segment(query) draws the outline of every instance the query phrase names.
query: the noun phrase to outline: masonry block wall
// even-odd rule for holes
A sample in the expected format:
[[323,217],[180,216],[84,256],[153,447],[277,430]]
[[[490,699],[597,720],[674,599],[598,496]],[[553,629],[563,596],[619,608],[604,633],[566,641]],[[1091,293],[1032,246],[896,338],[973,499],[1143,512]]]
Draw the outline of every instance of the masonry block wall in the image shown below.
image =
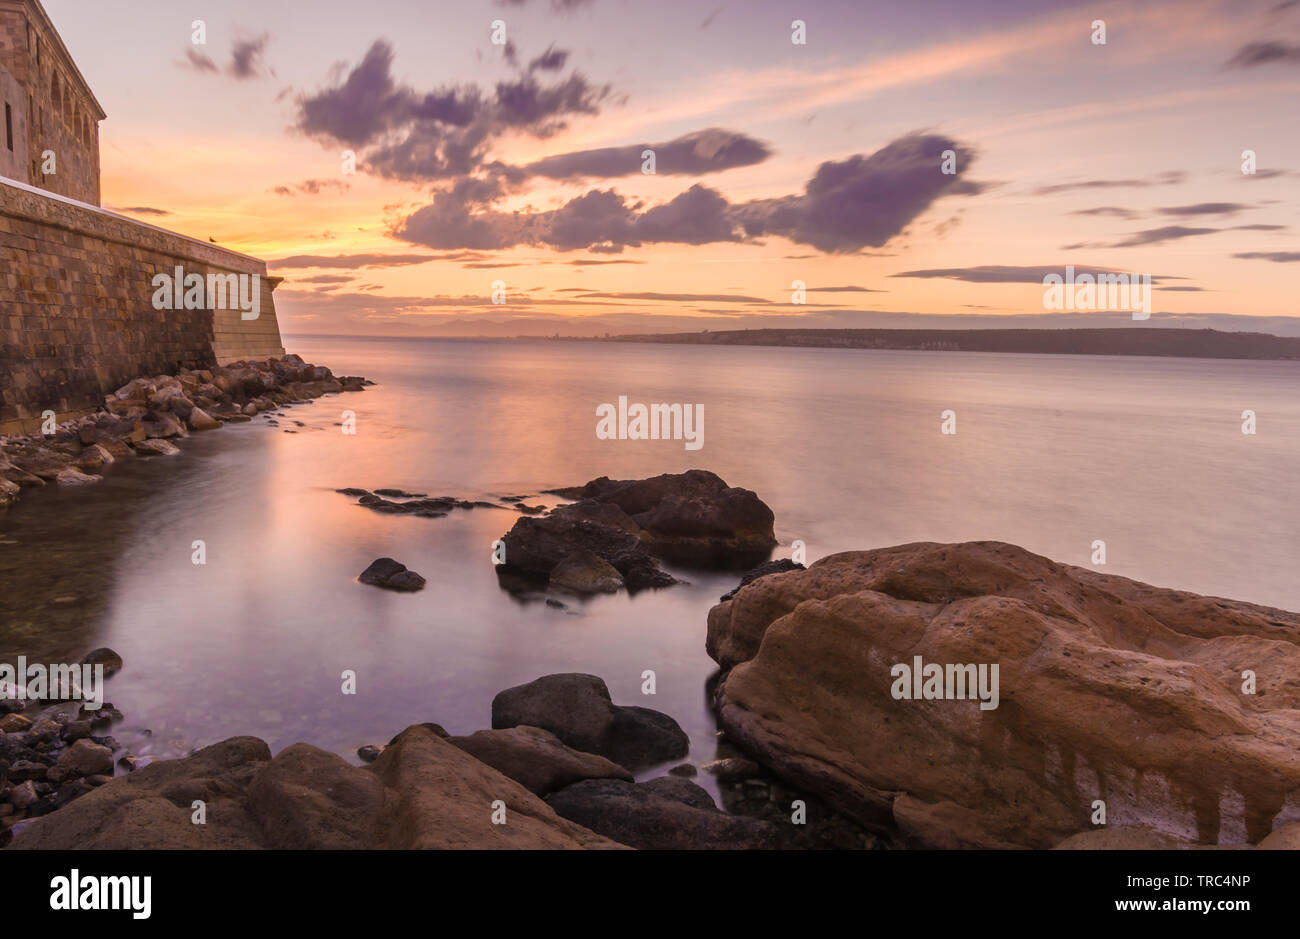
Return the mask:
[[[266,278],[265,262],[8,180],[0,179],[0,433],[35,432],[43,410],[54,410],[60,420],[99,408],[105,395],[136,377],[284,354],[272,294],[278,280]],[[155,274],[172,273],[178,265],[188,274],[257,274],[261,279],[261,309],[257,320],[243,320],[238,309],[156,310],[153,303]]]

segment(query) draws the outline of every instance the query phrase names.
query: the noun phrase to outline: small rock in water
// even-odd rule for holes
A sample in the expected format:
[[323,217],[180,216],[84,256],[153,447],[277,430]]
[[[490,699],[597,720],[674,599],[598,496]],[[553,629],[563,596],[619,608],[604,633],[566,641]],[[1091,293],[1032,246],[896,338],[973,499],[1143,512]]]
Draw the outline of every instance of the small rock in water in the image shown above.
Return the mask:
[[[375,495],[391,498],[424,498],[428,495],[424,493],[409,492],[399,489],[386,488],[373,490]],[[357,491],[351,491],[339,490],[350,495],[354,494],[359,495],[365,494],[365,490]]]
[[422,589],[426,584],[425,578],[393,559],[384,557],[376,560],[358,577],[362,583],[398,591],[410,592]]
[[109,676],[121,670],[124,664],[120,655],[110,648],[102,647],[89,652],[83,660],[83,664],[92,665],[103,665],[104,676]]
[[357,754],[360,759],[366,763],[370,763],[375,761],[383,751],[384,747],[377,745],[366,745],[361,747],[357,750]]
[[702,769],[717,778],[722,782],[734,782],[748,779],[757,775],[760,769],[757,763],[745,758],[724,758],[704,765]]
[[685,763],[674,767],[668,771],[670,775],[689,778],[697,776],[697,769],[693,764]]

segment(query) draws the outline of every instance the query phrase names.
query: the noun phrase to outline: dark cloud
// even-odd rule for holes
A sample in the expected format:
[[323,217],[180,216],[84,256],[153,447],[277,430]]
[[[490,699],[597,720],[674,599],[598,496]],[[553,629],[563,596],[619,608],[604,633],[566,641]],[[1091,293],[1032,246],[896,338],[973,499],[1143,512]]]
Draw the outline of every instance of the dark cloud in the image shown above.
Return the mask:
[[294,283],[315,284],[341,284],[348,283],[354,279],[348,275],[315,275],[315,276],[304,278],[295,278]]
[[837,286],[833,287],[811,287],[807,288],[807,292],[820,292],[829,293],[852,292],[889,292],[875,289],[858,286]]
[[[373,43],[362,60],[338,85],[298,98],[298,130],[316,139],[366,150],[362,158],[368,170],[384,177],[415,181],[442,180],[484,170],[490,145],[507,132],[514,131],[545,139],[564,129],[572,116],[597,114],[601,103],[610,93],[610,86],[594,86],[578,73],[544,84],[529,70],[486,90],[471,85],[447,86],[423,93],[396,83],[392,76],[393,49],[383,39]],[[552,64],[565,54],[551,49],[541,59]],[[495,167],[498,176],[511,177],[509,167]]]
[[1280,63],[1300,64],[1300,44],[1295,44],[1272,40],[1249,42],[1241,47],[1224,65],[1225,69],[1249,68],[1272,63]]
[[235,42],[228,71],[231,76],[240,80],[252,79],[269,72],[263,61],[264,52],[270,37],[266,33],[258,37],[242,39]]
[[169,211],[145,206],[132,206],[128,207],[112,208],[111,211],[141,215],[162,216],[167,216],[173,214]]
[[579,294],[579,299],[607,299],[636,300],[662,302],[732,302],[756,304],[768,304],[773,301],[762,298],[738,295],[722,294],[659,293],[655,292],[589,292]]
[[556,49],[552,45],[541,55],[530,61],[528,65],[528,71],[554,71],[563,69],[569,55],[568,51]]
[[1164,215],[1183,216],[1208,215],[1229,215],[1251,208],[1247,205],[1239,203],[1217,202],[1205,202],[1188,205],[1157,208],[1156,211]]
[[[1066,265],[1027,266],[989,265],[965,268],[932,269],[900,272],[889,276],[912,278],[943,278],[975,283],[1031,283],[1041,285],[1045,276],[1049,274],[1063,275]],[[1100,274],[1127,273],[1113,269],[1073,264],[1076,276],[1087,273],[1095,277]],[[1185,278],[1162,275],[1152,275],[1153,283],[1163,280],[1181,280]]]
[[1078,190],[1117,188],[1140,188],[1163,185],[1173,185],[1183,182],[1188,175],[1182,171],[1167,171],[1158,174],[1154,177],[1145,179],[1104,180],[1099,179],[1057,184],[1041,187],[1034,192],[1038,195],[1046,195]]
[[1106,247],[1111,248],[1121,248],[1160,244],[1175,240],[1227,231],[1245,230],[1250,231],[1273,231],[1284,230],[1289,226],[1274,224],[1249,224],[1220,228],[1209,228],[1205,227],[1195,228],[1183,226],[1168,226],[1131,233],[1127,238],[1108,244],[1085,244],[1072,246],[1078,248]]
[[869,155],[822,163],[801,194],[732,205],[714,189],[697,184],[665,203],[645,209],[612,190],[591,190],[553,211],[529,213],[495,211],[489,207],[504,194],[506,185],[499,177],[460,179],[449,189],[436,193],[433,203],[414,212],[394,233],[399,239],[437,249],[499,250],[520,244],[548,246],[559,251],[585,249],[598,253],[615,253],[649,243],[703,244],[742,241],[773,234],[832,253],[846,253],[886,243],[942,195],[979,193],[981,186],[939,171],[944,150],[956,151],[959,166],[968,167],[974,158],[972,152],[945,137],[907,135]]
[[[237,80],[248,80],[275,73],[264,63],[264,52],[271,37],[267,33],[257,37],[239,39],[233,44],[230,61],[225,70],[226,73]],[[214,74],[222,71],[217,62],[204,52],[191,48],[185,52],[186,61],[181,65],[195,71]]]
[[1089,209],[1073,211],[1067,214],[1106,217],[1114,217],[1129,220],[1139,217],[1140,213],[1126,208],[1110,206],[1102,206]]
[[1291,263],[1300,262],[1300,252],[1272,251],[1233,253],[1232,258],[1266,260],[1277,263]]
[[655,144],[639,144],[580,151],[552,156],[522,167],[522,171],[529,175],[554,179],[613,178],[642,173],[643,153],[647,148],[655,152],[655,170],[657,175],[700,175],[760,163],[770,156],[771,152],[766,145],[743,134],[719,128],[709,128],[687,134],[667,142]]
[[[550,4],[553,10],[560,12],[569,12],[593,4],[596,0],[550,0]],[[523,7],[529,4],[530,0],[496,0],[501,7]]]
[[1109,247],[1130,247],[1159,244],[1173,240],[1202,235],[1216,233],[1221,229],[1209,228],[1194,228],[1174,225],[1145,230],[1133,233],[1123,240],[1114,243]]
[[298,194],[317,195],[328,190],[345,191],[351,188],[350,184],[341,180],[327,179],[309,179],[297,184],[276,186],[272,189],[273,193],[285,196],[293,196]]
[[599,260],[591,259],[579,259],[565,262],[572,266],[591,266],[614,265],[632,265],[645,264],[646,262],[637,260],[625,259]]
[[205,53],[192,48],[186,50],[186,62],[190,68],[196,71],[216,73],[221,70],[215,61]]
[[432,261],[463,261],[484,259],[484,255],[467,251],[444,255],[409,255],[359,254],[329,256],[313,255],[297,255],[267,262],[269,267],[280,268],[314,268],[318,269],[333,268],[353,269],[404,266],[426,263]]
[[938,135],[908,135],[894,141],[869,156],[859,154],[838,162],[823,162],[800,196],[754,201],[738,207],[735,214],[747,236],[782,235],[798,243],[811,245],[824,252],[842,253],[885,244],[941,196],[951,194],[970,195],[982,191],[984,186],[964,180],[960,174],[948,175],[939,171],[944,151],[953,150],[957,156],[957,166],[966,172],[974,160],[974,153],[956,142]]

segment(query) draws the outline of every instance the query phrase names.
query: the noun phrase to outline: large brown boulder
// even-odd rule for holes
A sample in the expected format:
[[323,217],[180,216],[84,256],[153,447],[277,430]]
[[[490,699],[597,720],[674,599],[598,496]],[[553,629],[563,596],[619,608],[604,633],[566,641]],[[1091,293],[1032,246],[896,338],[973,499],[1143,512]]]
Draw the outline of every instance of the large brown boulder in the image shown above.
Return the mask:
[[[252,737],[234,738],[201,750],[185,759],[160,761],[99,786],[54,813],[21,824],[10,849],[221,849],[600,848],[624,847],[560,817],[527,789],[422,727],[413,726],[400,734],[371,767],[359,769],[335,755],[304,744],[291,745],[272,759],[266,744]],[[195,800],[206,804],[206,823],[194,824]],[[496,802],[504,804],[504,824],[492,823]]]
[[[1253,844],[1300,815],[1300,614],[1162,588],[1059,563],[1005,543],[920,544],[824,557],[805,571],[769,574],[710,611],[708,651],[728,672],[716,694],[720,723],[733,740],[773,770],[866,825],[932,847],[1050,847],[1093,827],[1094,800],[1103,800],[1109,826],[1143,826],[1177,840],[1206,844]],[[931,665],[999,666],[999,705],[967,698],[907,699],[895,665],[913,666],[916,657]],[[1255,673],[1256,694],[1242,693],[1245,671]]]

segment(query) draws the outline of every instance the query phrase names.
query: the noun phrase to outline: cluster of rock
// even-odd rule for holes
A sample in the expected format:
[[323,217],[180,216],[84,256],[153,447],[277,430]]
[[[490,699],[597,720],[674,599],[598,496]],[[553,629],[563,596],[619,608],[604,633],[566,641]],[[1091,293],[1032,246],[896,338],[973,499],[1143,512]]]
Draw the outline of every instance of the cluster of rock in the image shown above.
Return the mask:
[[84,485],[99,481],[104,467],[124,457],[176,454],[175,440],[196,432],[220,428],[224,423],[248,421],[257,414],[332,393],[362,390],[368,382],[360,377],[335,377],[328,368],[305,363],[299,356],[290,354],[278,359],[244,362],[198,370],[180,369],[177,374],[135,379],[105,398],[104,407],[96,413],[57,425],[53,434],[0,437],[0,507],[17,500],[23,488],[49,485]]
[[[232,738],[182,759],[160,761],[104,784],[58,812],[19,823],[11,847],[43,849],[304,848],[705,848],[776,847],[781,839],[775,823],[727,815],[694,782],[670,776],[636,784],[633,769],[685,755],[688,738],[672,718],[647,708],[614,706],[603,682],[592,675],[550,675],[502,692],[493,703],[493,729],[455,737],[435,723],[410,726],[383,747],[362,748],[368,767],[354,767],[338,756],[301,743],[290,746],[272,759],[265,742],[249,737]],[[205,803],[205,823],[194,824],[194,801]]]
[[[0,847],[11,838],[11,827],[25,820],[45,816],[109,782],[114,772],[114,752],[118,747],[117,740],[104,732],[123,715],[107,702],[97,707],[82,706],[74,714],[56,710],[30,717],[23,714],[31,706],[22,687],[5,687],[0,698]],[[110,649],[98,649],[86,656],[86,664],[102,664],[106,675],[121,669],[121,659]]]
[[[417,517],[432,518],[443,518],[454,509],[494,508],[503,510],[507,507],[491,502],[462,500],[451,496],[431,497],[424,493],[409,492],[398,489],[379,489],[372,491],[355,487],[335,490],[341,494],[358,497],[358,505],[382,514],[412,515]],[[529,507],[520,503],[516,508],[531,513],[544,511],[544,507]]]
[[777,543],[773,533],[774,513],[752,491],[729,486],[715,474],[700,469],[680,474],[667,474],[647,479],[618,481],[600,477],[583,486],[549,491],[575,502],[554,508],[545,517],[521,518],[504,537],[505,562],[496,568],[505,587],[544,585],[579,594],[586,594],[671,586],[679,581],[660,567],[660,562],[686,566],[742,570],[766,558]]
[[[1257,844],[1270,847],[1300,842],[1300,685],[1300,614],[1162,588],[1051,561],[1007,543],[979,542],[951,545],[923,543],[825,557],[806,569],[761,576],[710,610],[707,651],[726,671],[714,694],[720,726],[743,750],[789,783],[816,794],[840,812],[907,845],[938,848],[1150,847]],[[1000,702],[984,710],[977,699],[895,697],[895,663],[913,664],[917,655],[926,663],[999,665]],[[1106,827],[1094,823],[1098,803],[1105,803]]]

